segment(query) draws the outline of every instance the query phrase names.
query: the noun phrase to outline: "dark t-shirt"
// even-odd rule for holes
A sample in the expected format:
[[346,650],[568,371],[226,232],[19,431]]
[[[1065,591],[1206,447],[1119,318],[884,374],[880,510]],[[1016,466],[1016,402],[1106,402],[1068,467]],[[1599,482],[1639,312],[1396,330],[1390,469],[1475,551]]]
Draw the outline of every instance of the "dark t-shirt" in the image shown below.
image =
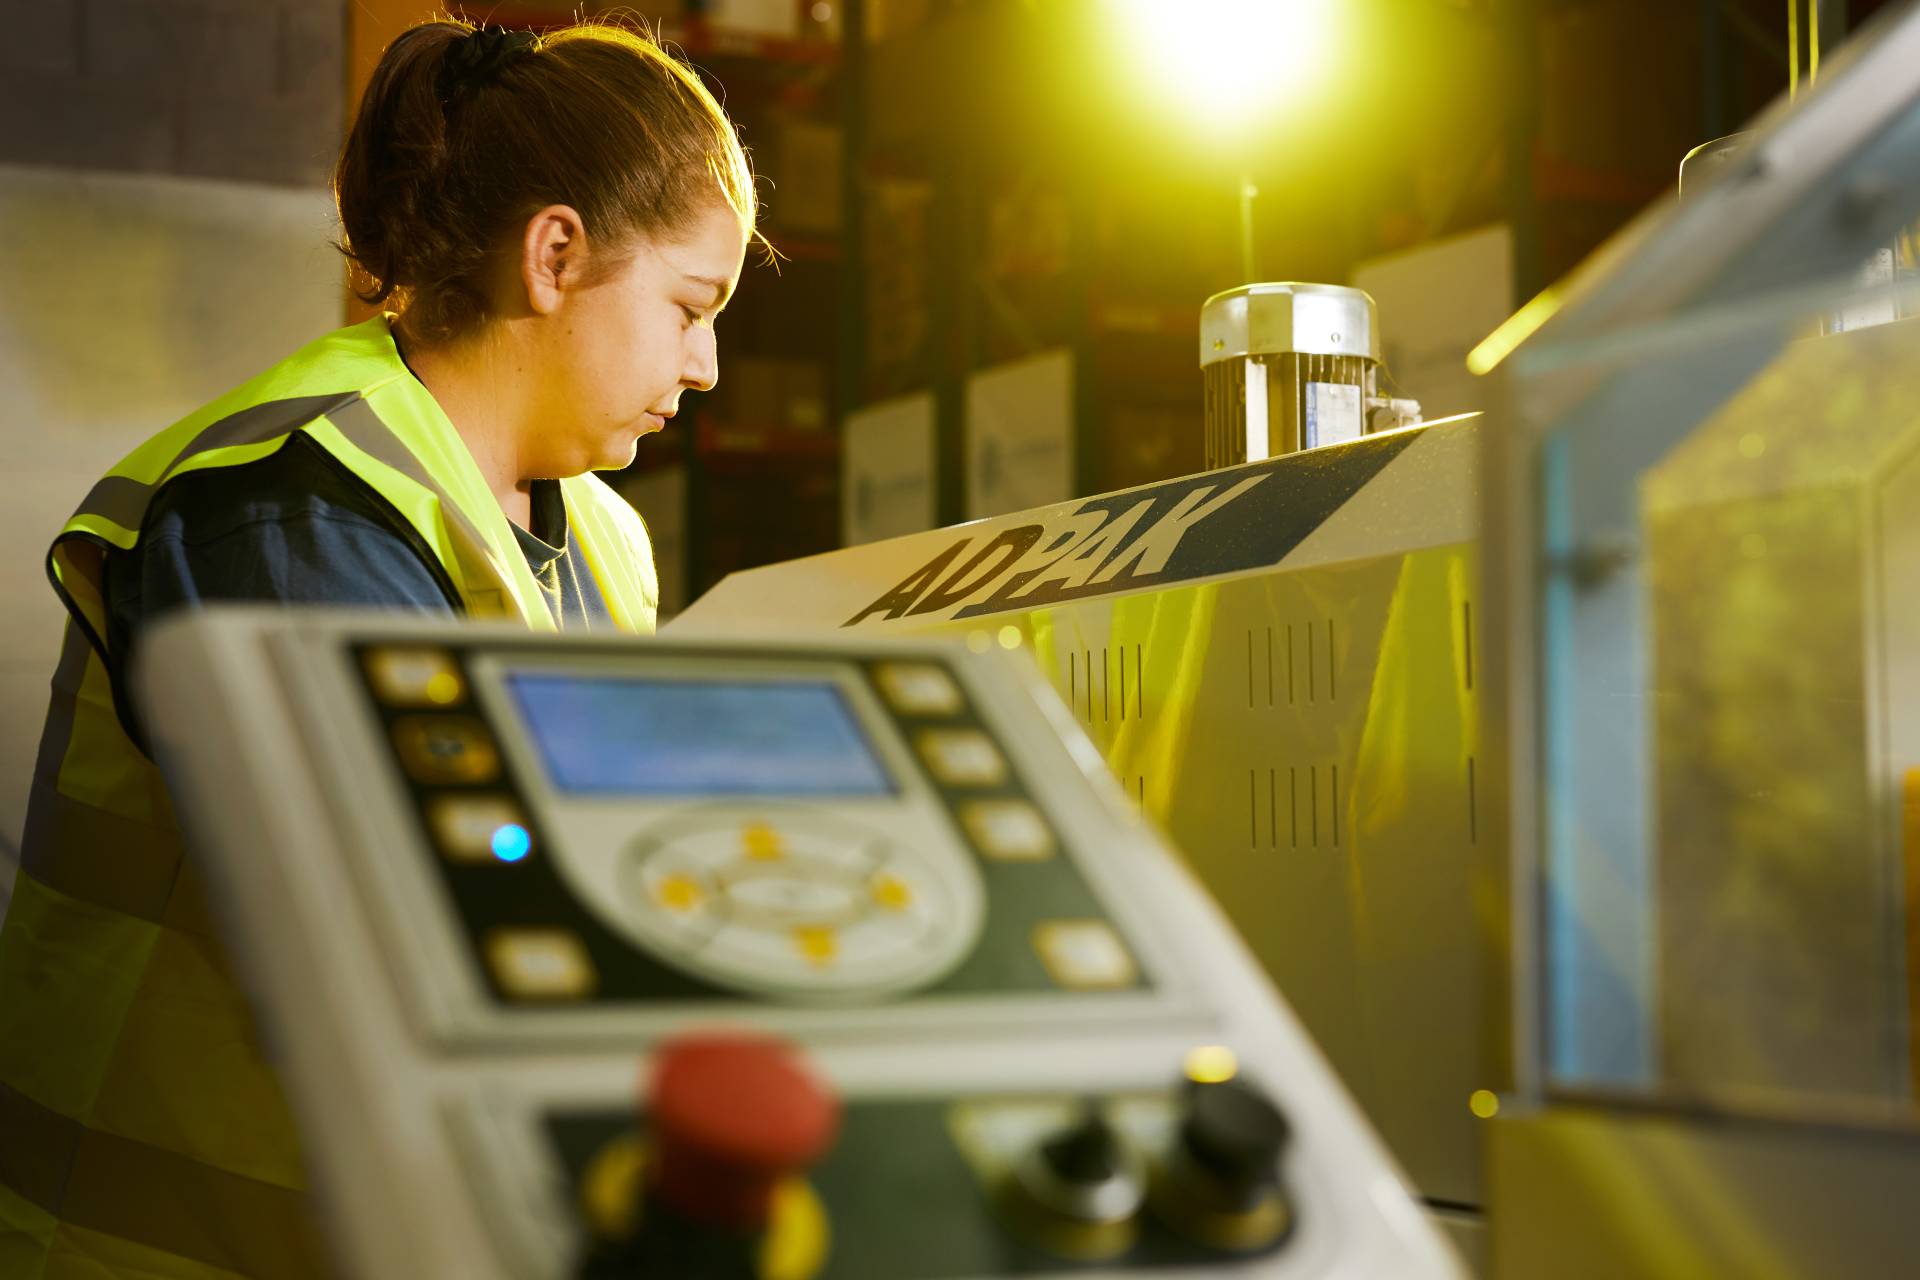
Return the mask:
[[[131,721],[122,678],[145,625],[178,608],[239,601],[409,609],[438,614],[458,613],[462,606],[449,578],[384,500],[318,445],[298,433],[275,453],[251,463],[187,473],[165,484],[147,513],[140,540],[132,550],[109,552],[104,569],[108,616],[108,667],[123,719]],[[569,629],[613,625],[576,542],[568,537],[565,507],[557,481],[538,481],[532,489],[532,530],[512,528],[555,616]]]

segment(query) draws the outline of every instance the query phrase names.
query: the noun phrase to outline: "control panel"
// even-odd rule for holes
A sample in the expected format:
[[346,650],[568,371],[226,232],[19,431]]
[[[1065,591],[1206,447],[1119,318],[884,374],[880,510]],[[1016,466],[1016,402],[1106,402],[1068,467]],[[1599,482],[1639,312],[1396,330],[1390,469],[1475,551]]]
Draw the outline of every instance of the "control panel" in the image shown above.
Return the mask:
[[1452,1276],[1454,1265],[1351,1104],[1221,918],[1107,776],[1094,751],[1024,658],[921,641],[678,642],[566,637],[416,620],[237,610],[167,623],[144,644],[137,683],[157,752],[295,1109],[344,1275],[771,1280],[1089,1275]]

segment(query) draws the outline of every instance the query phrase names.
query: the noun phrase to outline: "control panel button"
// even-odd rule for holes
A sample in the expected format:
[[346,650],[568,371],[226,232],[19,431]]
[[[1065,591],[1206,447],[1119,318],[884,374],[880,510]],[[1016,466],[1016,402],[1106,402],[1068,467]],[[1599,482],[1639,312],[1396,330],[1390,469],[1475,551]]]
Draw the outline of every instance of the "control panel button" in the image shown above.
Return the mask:
[[407,716],[394,721],[393,738],[404,768],[416,782],[431,784],[471,784],[491,782],[500,775],[500,758],[487,727],[477,718],[465,716]]
[[457,662],[448,651],[439,648],[378,648],[365,655],[364,666],[374,692],[381,701],[389,705],[404,707],[450,707],[464,702],[467,696],[466,683]]
[[900,714],[919,716],[950,716],[962,711],[963,703],[959,689],[947,672],[935,665],[916,663],[889,663],[876,668],[875,678],[889,705]]
[[830,926],[803,926],[793,929],[793,938],[796,949],[811,964],[822,967],[832,964],[839,952],[839,940],[837,931]]
[[832,1091],[807,1069],[794,1046],[752,1032],[681,1035],[666,1042],[656,1054],[640,1105],[642,1134],[625,1133],[603,1144],[582,1176],[579,1197],[594,1239],[586,1257],[567,1273],[588,1280],[642,1277],[808,1280],[821,1272],[832,1235],[825,1208],[803,1173],[831,1147],[839,1128],[839,1104]]
[[429,824],[440,852],[454,861],[477,863],[511,863],[523,860],[531,850],[531,839],[523,812],[517,802],[505,795],[441,796],[428,805]]
[[909,883],[897,875],[885,873],[875,874],[870,883],[869,890],[872,902],[883,910],[896,912],[908,910],[914,903],[914,894]]
[[961,808],[961,820],[981,855],[995,861],[1042,861],[1053,855],[1055,844],[1049,827],[1034,806],[1023,800],[990,800],[973,802]]
[[1004,781],[1007,773],[1005,761],[994,742],[984,732],[969,729],[929,730],[917,736],[919,753],[938,781],[949,786],[994,786]]
[[656,1060],[646,1112],[654,1135],[656,1160],[650,1191],[664,1204],[693,1222],[749,1232],[765,1230],[772,1222],[777,1182],[816,1162],[834,1142],[839,1124],[839,1106],[834,1094],[805,1067],[794,1047],[775,1039],[748,1034],[709,1034],[670,1041]]
[[596,971],[580,940],[571,933],[560,929],[503,929],[490,932],[485,941],[485,953],[498,983],[508,994],[525,999],[577,999],[591,995],[597,984]]
[[654,883],[653,892],[655,901],[667,911],[683,915],[688,915],[702,909],[710,896],[705,886],[693,876],[683,873],[674,873],[659,877]]
[[1121,988],[1132,985],[1137,980],[1137,970],[1129,950],[1110,925],[1100,920],[1067,920],[1045,922],[1035,927],[1033,942],[1042,962],[1055,982],[1064,988],[1076,990]]
[[750,860],[762,862],[775,862],[785,857],[787,850],[787,842],[777,829],[767,823],[748,823],[741,831],[741,850],[743,855]]

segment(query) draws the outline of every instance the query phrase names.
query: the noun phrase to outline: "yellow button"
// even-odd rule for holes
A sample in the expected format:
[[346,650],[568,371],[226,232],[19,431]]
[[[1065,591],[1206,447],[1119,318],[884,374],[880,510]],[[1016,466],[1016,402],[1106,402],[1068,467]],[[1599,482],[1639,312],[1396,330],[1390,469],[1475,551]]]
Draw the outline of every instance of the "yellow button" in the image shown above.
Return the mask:
[[364,665],[376,696],[389,705],[410,707],[453,706],[466,700],[466,686],[458,664],[449,652],[434,648],[382,648],[367,653]]
[[962,822],[983,857],[999,861],[1036,861],[1048,859],[1054,852],[1053,836],[1045,821],[1031,804],[1020,800],[995,800],[970,803],[961,810]]
[[938,780],[951,786],[991,786],[1002,782],[1006,776],[1005,762],[991,738],[977,730],[930,730],[917,737],[920,754]]
[[393,726],[394,740],[405,770],[416,781],[428,784],[490,782],[500,773],[499,757],[486,726],[476,718],[464,716],[409,716],[398,719]]
[[813,926],[802,926],[793,931],[794,942],[801,955],[816,966],[825,966],[833,961],[838,951],[838,940],[836,932],[832,928]]
[[524,832],[526,824],[521,808],[511,797],[497,795],[441,796],[429,805],[429,823],[441,853],[455,861],[493,863],[502,861],[495,845],[496,834],[505,826],[518,826]]
[[758,861],[777,861],[785,855],[785,845],[780,833],[771,826],[761,823],[754,823],[745,827],[742,832],[742,848],[746,857]]
[[949,675],[938,666],[921,663],[889,663],[876,668],[876,680],[888,702],[896,711],[910,715],[935,716],[954,715],[962,709],[962,698],[959,690]]
[[1137,972],[1132,958],[1125,944],[1108,924],[1099,920],[1046,921],[1035,927],[1033,941],[1041,961],[1057,984],[1066,989],[1110,989],[1131,986],[1136,980]]
[[908,885],[896,876],[881,874],[874,877],[871,886],[871,894],[874,902],[884,909],[895,911],[905,910],[912,903],[912,894]]
[[700,906],[706,896],[699,883],[690,876],[680,873],[664,876],[655,887],[655,896],[660,905],[670,910],[682,913],[691,912]]
[[578,999],[591,994],[597,984],[597,975],[583,946],[573,934],[559,929],[500,929],[487,934],[485,945],[486,956],[500,986],[511,995],[531,999]]

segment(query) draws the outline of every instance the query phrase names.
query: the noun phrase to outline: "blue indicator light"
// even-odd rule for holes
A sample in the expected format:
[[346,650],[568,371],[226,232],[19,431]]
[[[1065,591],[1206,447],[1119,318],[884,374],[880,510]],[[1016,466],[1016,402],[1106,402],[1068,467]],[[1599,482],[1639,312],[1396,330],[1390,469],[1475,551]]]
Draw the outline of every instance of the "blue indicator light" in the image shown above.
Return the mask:
[[505,862],[516,862],[528,855],[531,845],[531,836],[524,826],[509,822],[496,828],[491,837],[491,848],[497,858]]

